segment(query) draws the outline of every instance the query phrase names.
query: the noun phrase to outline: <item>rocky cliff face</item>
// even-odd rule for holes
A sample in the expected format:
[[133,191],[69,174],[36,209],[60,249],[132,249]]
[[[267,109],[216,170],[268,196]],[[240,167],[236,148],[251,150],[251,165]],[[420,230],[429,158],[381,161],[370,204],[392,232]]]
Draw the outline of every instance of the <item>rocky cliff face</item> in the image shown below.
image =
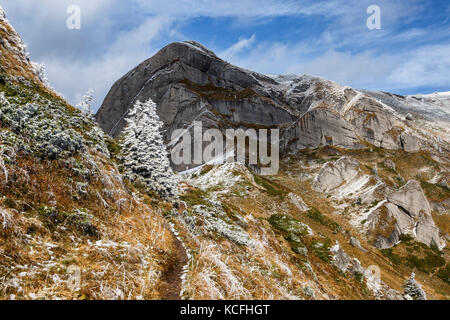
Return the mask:
[[[189,128],[193,121],[202,121],[204,128],[281,128],[281,149],[285,154],[308,148],[315,148],[321,145],[343,147],[349,149],[361,149],[366,142],[382,148],[415,152],[421,149],[448,149],[448,140],[435,142],[426,131],[418,129],[413,121],[407,119],[408,101],[415,98],[408,99],[388,94],[360,91],[320,78],[309,76],[269,76],[246,70],[227,63],[199,43],[190,41],[172,43],[128,73],[114,84],[95,117],[105,132],[117,137],[123,127],[126,112],[135,101],[151,98],[157,102],[159,115],[166,125],[166,143],[175,129]],[[425,101],[421,108],[415,108],[414,113],[426,116],[430,112],[428,106],[433,101]],[[450,114],[447,108],[435,106],[444,116],[440,118],[447,122]]]
[[291,108],[280,90],[271,93],[270,85],[279,86],[277,82],[269,77],[235,67],[217,57],[214,53],[195,42],[181,42],[172,44],[164,48],[153,57],[141,64],[115,83],[97,114],[97,120],[102,128],[108,133],[114,136],[119,134],[124,124],[123,119],[129,107],[137,100],[145,100],[151,97],[158,105],[159,116],[167,126],[166,138],[170,137],[171,132],[177,128],[186,128],[195,120],[203,121],[205,127],[229,127],[246,126],[266,128],[293,122],[296,118],[297,110]]

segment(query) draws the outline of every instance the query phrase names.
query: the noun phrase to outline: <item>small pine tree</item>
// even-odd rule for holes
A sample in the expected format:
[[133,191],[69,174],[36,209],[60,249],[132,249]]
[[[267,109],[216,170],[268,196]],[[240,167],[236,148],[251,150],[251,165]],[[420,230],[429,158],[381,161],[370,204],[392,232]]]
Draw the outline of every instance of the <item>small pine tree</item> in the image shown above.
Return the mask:
[[92,116],[92,111],[91,107],[94,101],[94,91],[91,89],[90,88],[84,96],[83,96],[81,101],[77,106],[77,108],[81,110],[84,113],[90,116]]
[[406,281],[405,280],[404,289],[404,293],[405,295],[410,297],[415,300],[427,300],[426,294],[425,292],[420,285],[415,279],[415,273],[412,273],[410,278]]
[[42,64],[35,62],[33,62],[31,63],[35,74],[47,88],[52,89],[53,89],[50,84],[46,74],[46,68],[44,64]]
[[137,101],[129,112],[126,121],[127,124],[122,134],[121,140],[123,165],[125,170],[125,175],[131,182],[141,182],[150,189],[155,191],[164,197],[173,197],[177,196],[177,182],[174,174],[170,166],[168,155],[161,132],[163,125],[156,113],[156,104],[150,99],[144,103]]

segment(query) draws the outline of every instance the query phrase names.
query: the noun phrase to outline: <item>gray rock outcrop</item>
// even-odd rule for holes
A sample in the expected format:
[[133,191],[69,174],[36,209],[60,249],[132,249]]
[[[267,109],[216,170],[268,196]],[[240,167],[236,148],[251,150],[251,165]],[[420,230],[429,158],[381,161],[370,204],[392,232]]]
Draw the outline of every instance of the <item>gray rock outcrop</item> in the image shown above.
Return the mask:
[[348,157],[344,157],[334,162],[328,162],[324,164],[315,178],[312,185],[313,189],[318,192],[327,192],[331,190],[336,188],[345,182],[349,181],[357,176],[360,171],[359,170],[360,163],[356,160],[352,158]]
[[357,238],[353,237],[351,237],[349,243],[354,247],[359,249],[364,252],[367,252],[367,250],[362,247],[360,242]]
[[137,100],[146,100],[151,97],[158,105],[158,114],[167,127],[167,134],[171,133],[174,129],[187,127],[193,120],[204,120],[204,124],[214,127],[222,125],[229,127],[250,126],[265,128],[287,123],[294,121],[295,117],[280,92],[276,92],[272,95],[265,89],[271,85],[277,85],[276,81],[266,76],[235,67],[217,57],[213,52],[196,42],[189,41],[172,43],[159,51],[156,55],[144,62],[128,73],[114,84],[96,116],[98,122],[105,131],[113,136],[117,137],[124,125],[124,118],[130,106]]
[[374,236],[374,246],[381,248],[389,248],[396,244],[399,240],[402,234],[409,235],[413,237],[418,241],[430,246],[435,245],[441,249],[446,245],[445,241],[440,237],[439,230],[436,226],[431,215],[431,207],[422,190],[419,182],[411,179],[408,183],[398,190],[387,195],[386,200],[387,202],[374,211],[369,217],[369,232]]
[[360,261],[358,259],[350,257],[342,248],[337,242],[330,250],[333,255],[333,263],[337,268],[343,272],[349,272],[355,275],[359,273],[360,274],[365,274],[365,269],[361,265]]

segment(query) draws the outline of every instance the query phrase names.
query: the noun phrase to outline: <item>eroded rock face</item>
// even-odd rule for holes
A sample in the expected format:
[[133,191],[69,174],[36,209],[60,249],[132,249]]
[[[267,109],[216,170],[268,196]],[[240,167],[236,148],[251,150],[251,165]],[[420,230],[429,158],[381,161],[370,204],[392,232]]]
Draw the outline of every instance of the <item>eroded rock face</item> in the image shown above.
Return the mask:
[[420,183],[414,180],[411,180],[405,185],[396,192],[389,194],[386,199],[391,203],[403,209],[408,214],[412,217],[419,217],[421,214],[428,215],[431,213],[431,209],[427,199],[423,193]]
[[363,274],[365,271],[358,259],[350,257],[340,246],[338,242],[330,250],[333,255],[333,264],[339,269],[343,272],[350,271],[353,275],[358,273]]
[[430,246],[437,245],[441,250],[445,245],[445,241],[440,237],[439,230],[436,226],[431,215],[431,207],[420,186],[419,182],[412,180],[397,191],[388,194],[386,198],[387,202],[372,213],[369,217],[369,232],[374,238],[374,246],[381,248],[389,248],[396,244],[399,240],[402,234],[413,236],[418,241]]
[[285,105],[285,101],[281,94],[279,99],[276,92],[272,95],[264,91],[265,87],[276,82],[268,77],[235,67],[217,57],[213,52],[195,41],[173,43],[159,51],[156,55],[144,62],[128,73],[113,86],[96,116],[99,123],[104,130],[114,136],[119,134],[124,124],[123,118],[130,106],[137,100],[146,100],[151,97],[158,105],[158,115],[168,128],[167,139],[174,129],[186,127],[194,120],[209,119],[210,127],[218,127],[222,125],[226,127],[250,126],[271,127],[290,122],[296,119]]
[[356,149],[361,148],[360,141],[357,137],[355,128],[338,114],[326,109],[315,109],[306,113],[296,121],[296,123],[287,129],[283,135],[283,140],[282,149],[288,152],[293,152],[307,148],[315,148],[321,145],[326,145],[337,146],[349,149]]
[[348,157],[344,157],[334,162],[329,162],[325,164],[320,170],[318,174],[314,180],[312,186],[315,191],[320,192],[327,192],[339,186],[344,182],[349,181],[357,176],[359,172],[359,167],[360,163],[356,160],[352,158]]

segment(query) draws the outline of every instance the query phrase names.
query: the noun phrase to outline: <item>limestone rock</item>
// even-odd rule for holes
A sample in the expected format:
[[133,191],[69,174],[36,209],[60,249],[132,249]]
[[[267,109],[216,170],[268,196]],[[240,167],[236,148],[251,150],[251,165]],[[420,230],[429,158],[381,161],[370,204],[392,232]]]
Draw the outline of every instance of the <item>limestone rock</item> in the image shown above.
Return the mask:
[[356,273],[364,274],[365,271],[358,259],[350,257],[341,247],[337,242],[330,250],[333,254],[333,264],[339,269],[343,272],[347,272],[348,271],[355,275]]
[[401,145],[402,149],[406,151],[407,152],[418,152],[420,149],[421,145],[418,138],[411,134],[405,133],[400,136]]
[[327,162],[320,170],[318,174],[314,180],[312,186],[315,191],[320,192],[327,192],[339,186],[346,181],[348,181],[356,177],[360,171],[359,170],[359,162],[352,158],[348,157],[344,157],[334,162]]
[[361,141],[356,137],[355,129],[351,124],[347,122],[338,114],[326,109],[316,109],[306,113],[291,126],[283,132],[283,139],[281,149],[287,152],[293,152],[307,148],[316,148],[323,145],[337,146],[350,149],[356,149],[361,147],[359,143]]
[[98,122],[105,131],[116,137],[120,132],[124,124],[123,117],[135,100],[145,101],[151,97],[158,105],[158,114],[167,127],[167,139],[174,129],[186,127],[195,119],[200,120],[209,118],[211,126],[216,127],[220,124],[229,127],[248,124],[254,126],[269,127],[295,120],[292,113],[285,108],[282,101],[274,101],[270,97],[266,98],[257,92],[264,89],[263,83],[272,84],[277,83],[268,77],[235,67],[220,59],[213,52],[196,42],[188,41],[173,43],[160,50],[156,55],[144,62],[128,73],[114,84],[96,116]]
[[415,180],[411,180],[396,192],[389,194],[386,199],[390,202],[405,210],[410,216],[414,217],[418,217],[422,214],[428,215],[432,212],[429,204],[421,188],[420,183]]
[[359,249],[364,252],[368,251],[362,247],[360,242],[357,238],[353,237],[351,237],[349,243],[354,247]]
[[418,182],[414,180],[412,180],[397,191],[388,194],[386,198],[387,202],[372,213],[369,217],[369,237],[374,238],[374,246],[381,248],[388,248],[393,246],[399,241],[400,235],[405,234],[412,236],[418,241],[428,245],[437,245],[441,250],[445,245],[445,241],[440,237],[439,230],[436,226],[431,215],[431,208]]
[[388,186],[383,182],[379,179],[376,184],[372,187],[365,191],[360,195],[360,199],[361,203],[366,205],[370,205],[375,201],[379,202],[385,200],[386,196],[391,193],[393,192],[392,188]]
[[302,212],[308,211],[310,209],[303,200],[302,198],[295,194],[291,193],[289,195],[290,201]]

